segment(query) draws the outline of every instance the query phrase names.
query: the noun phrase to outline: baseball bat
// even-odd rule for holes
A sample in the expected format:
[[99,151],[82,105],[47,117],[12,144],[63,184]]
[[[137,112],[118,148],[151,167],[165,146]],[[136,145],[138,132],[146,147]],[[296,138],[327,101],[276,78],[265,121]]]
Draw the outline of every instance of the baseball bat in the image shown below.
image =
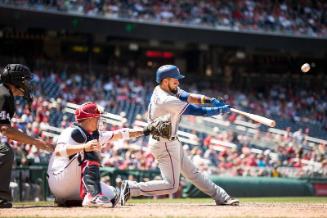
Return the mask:
[[276,122],[275,121],[262,116],[257,115],[253,114],[238,110],[234,108],[231,108],[231,111],[235,113],[237,113],[249,118],[250,119],[262,124],[266,125],[270,127],[274,127],[276,126]]

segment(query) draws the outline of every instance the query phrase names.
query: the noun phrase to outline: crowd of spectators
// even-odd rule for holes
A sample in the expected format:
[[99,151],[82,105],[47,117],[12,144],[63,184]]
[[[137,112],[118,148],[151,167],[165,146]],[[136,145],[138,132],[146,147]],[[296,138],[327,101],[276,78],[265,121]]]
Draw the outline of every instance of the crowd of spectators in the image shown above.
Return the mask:
[[315,1],[311,0],[283,0],[279,1],[265,0],[258,1],[252,0],[229,0],[211,1],[181,0],[182,1],[168,0],[163,1],[157,0],[150,1],[142,0],[123,1],[111,0],[26,0],[18,0],[12,1],[4,0],[0,0],[1,3],[33,8],[37,10],[47,10],[65,12],[73,14],[81,14],[87,16],[101,16],[114,19],[118,18],[167,24],[187,25],[203,27],[226,29],[241,31],[270,32],[279,34],[298,35],[302,35],[318,37],[326,37],[327,33],[327,3],[322,0]]
[[[320,144],[313,147],[308,144],[306,137],[310,134],[308,129],[301,129],[293,133],[289,127],[284,135],[276,135],[259,131],[253,135],[236,132],[231,129],[220,131],[213,135],[199,135],[193,130],[194,137],[192,140],[198,141],[200,146],[185,145],[184,149],[188,152],[200,169],[212,174],[240,176],[250,175],[267,176],[275,175],[286,176],[306,176],[315,174],[326,176],[326,144]],[[117,75],[108,77],[98,75],[69,73],[68,70],[60,73],[46,72],[40,69],[35,71],[36,75],[35,80],[37,87],[36,97],[32,104],[31,109],[22,103],[19,104],[16,117],[12,120],[14,126],[36,137],[46,137],[42,131],[50,125],[62,128],[68,127],[73,120],[73,116],[63,112],[67,102],[73,102],[78,104],[88,101],[96,101],[108,111],[114,111],[121,102],[128,102],[129,105],[138,104],[143,108],[137,119],[141,119],[145,111],[147,101],[153,87],[153,83]],[[268,116],[276,114],[284,119],[294,119],[293,114],[297,114],[298,122],[305,119],[307,112],[316,111],[308,119],[317,122],[321,121],[314,117],[317,113],[321,113],[322,119],[326,120],[326,113],[327,109],[325,95],[312,94],[309,90],[302,90],[299,96],[295,93],[290,93],[280,87],[273,90],[266,96],[256,95],[249,93],[236,93],[232,91],[226,94],[226,101],[238,107],[245,108],[251,112]],[[156,169],[157,165],[153,157],[147,150],[147,140],[142,138],[134,142],[119,142],[115,144],[108,144],[103,153],[103,165],[123,169],[141,169],[145,170]],[[26,166],[39,163],[47,164],[49,154],[40,152],[33,146],[20,144],[14,141],[7,142],[2,136],[3,143],[10,143],[16,152],[16,163],[20,166]],[[236,144],[235,148],[229,148],[214,143],[214,139],[221,141]],[[107,125],[103,128],[111,130],[132,125],[128,122],[118,126]],[[232,122],[236,119],[234,113],[224,118]],[[268,149],[261,145],[273,142],[276,146]],[[250,149],[257,145],[263,152],[254,152]],[[221,96],[221,93],[216,93],[207,89],[208,94]],[[189,88],[196,92],[196,87],[192,84]],[[122,111],[116,110],[117,115]],[[324,171],[318,172],[317,168]]]
[[[202,147],[194,146],[190,151],[193,157],[194,162],[210,174],[215,174],[233,176],[271,176],[288,177],[325,176],[327,172],[326,163],[326,145],[322,143],[311,147],[305,139],[306,134],[301,132],[301,130],[292,133],[288,130],[283,134],[273,134],[258,131],[256,134],[250,136],[246,134],[239,134],[229,130],[220,132],[212,136],[207,136],[202,143]],[[260,147],[256,146],[257,140],[261,140],[271,142],[272,147]],[[228,147],[223,145],[229,143],[236,145],[235,147]],[[189,146],[185,146],[184,149],[189,149]]]

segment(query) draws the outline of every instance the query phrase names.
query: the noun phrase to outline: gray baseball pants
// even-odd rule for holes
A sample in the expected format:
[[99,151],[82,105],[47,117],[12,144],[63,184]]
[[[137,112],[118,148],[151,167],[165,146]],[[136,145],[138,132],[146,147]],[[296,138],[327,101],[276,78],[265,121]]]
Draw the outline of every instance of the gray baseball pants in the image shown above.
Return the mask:
[[180,173],[189,180],[200,190],[205,193],[218,202],[222,202],[226,200],[230,197],[223,188],[220,187],[215,184],[207,177],[201,174],[186,154],[182,147],[180,141],[176,140],[172,141],[164,140],[158,141],[150,140],[150,150],[158,162],[162,177],[162,180],[157,180],[138,183],[134,181],[129,181],[128,180],[131,192],[131,196],[141,196],[139,195],[149,196],[169,194],[175,193],[178,189],[179,185]]

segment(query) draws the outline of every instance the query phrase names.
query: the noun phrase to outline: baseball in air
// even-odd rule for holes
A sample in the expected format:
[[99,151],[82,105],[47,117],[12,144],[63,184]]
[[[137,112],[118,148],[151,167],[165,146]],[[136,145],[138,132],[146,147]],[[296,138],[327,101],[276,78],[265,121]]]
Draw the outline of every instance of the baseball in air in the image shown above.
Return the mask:
[[310,69],[310,65],[307,63],[306,63],[301,66],[301,70],[303,73],[307,73]]

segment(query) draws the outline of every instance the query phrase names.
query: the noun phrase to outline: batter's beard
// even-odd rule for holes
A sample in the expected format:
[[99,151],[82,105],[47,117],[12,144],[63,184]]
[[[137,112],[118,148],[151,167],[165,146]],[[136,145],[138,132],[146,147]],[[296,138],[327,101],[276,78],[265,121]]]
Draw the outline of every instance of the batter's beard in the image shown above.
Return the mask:
[[177,94],[178,90],[177,87],[174,89],[169,86],[171,85],[168,85],[168,88],[171,93],[176,94]]

